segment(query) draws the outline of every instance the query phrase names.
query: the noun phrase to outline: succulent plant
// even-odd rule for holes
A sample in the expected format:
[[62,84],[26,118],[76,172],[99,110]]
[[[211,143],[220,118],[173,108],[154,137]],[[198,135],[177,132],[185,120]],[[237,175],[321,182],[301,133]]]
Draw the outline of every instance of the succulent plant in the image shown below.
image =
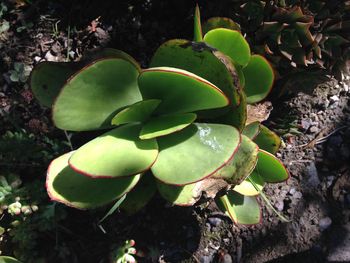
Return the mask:
[[19,263],[21,262],[15,259],[15,258],[7,256],[0,256],[0,263]]
[[[94,57],[86,58],[76,63],[59,63],[43,62],[34,68],[31,78],[31,86],[35,95],[43,105],[52,106],[52,117],[55,125],[60,129],[74,131],[107,130],[103,134],[80,147],[53,160],[48,169],[46,185],[51,199],[79,209],[88,209],[105,205],[126,195],[125,199],[120,208],[129,213],[134,213],[148,202],[157,190],[167,200],[173,204],[186,206],[195,204],[201,197],[214,198],[236,223],[253,224],[260,222],[260,208],[255,196],[259,194],[265,183],[288,180],[288,173],[280,161],[273,155],[278,149],[280,142],[278,137],[258,122],[247,123],[247,103],[255,104],[267,96],[273,84],[274,74],[270,65],[261,55],[251,55],[250,47],[240,32],[225,28],[211,28],[203,38],[198,7],[195,17],[195,42],[179,39],[168,41],[159,47],[151,61],[150,68],[141,69],[132,57],[123,52],[110,49],[104,50]],[[254,192],[250,191],[252,186],[260,188]]]

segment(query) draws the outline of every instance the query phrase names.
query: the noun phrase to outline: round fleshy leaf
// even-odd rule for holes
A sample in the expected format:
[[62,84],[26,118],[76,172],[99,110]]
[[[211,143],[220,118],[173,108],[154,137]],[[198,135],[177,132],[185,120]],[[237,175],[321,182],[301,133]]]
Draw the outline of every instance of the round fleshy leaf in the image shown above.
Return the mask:
[[126,108],[118,113],[117,114],[112,120],[112,124],[114,125],[118,125],[130,123],[135,122],[143,122],[147,120],[160,103],[162,101],[154,99],[152,100],[144,100],[136,103]]
[[202,194],[197,192],[199,191],[196,191],[196,183],[191,184],[183,186],[168,185],[163,183],[159,181],[157,181],[157,187],[160,194],[164,199],[175,205],[182,206],[191,206],[195,204],[199,199],[201,195]]
[[157,161],[151,168],[155,177],[166,184],[177,185],[184,185],[193,183],[201,180],[211,175],[217,171],[229,161],[231,160],[240,142],[240,134],[234,127],[226,125],[214,124],[196,123],[179,132],[171,134],[167,136],[158,138],[160,152]]
[[[259,190],[260,192],[263,190],[265,183],[265,182],[258,173],[254,170],[253,171],[246,180],[244,180],[241,184],[237,185],[232,189],[242,195],[249,196],[254,196],[259,195]],[[251,180],[253,181],[258,189],[258,191],[255,187],[251,182]]]
[[137,183],[140,177],[140,175],[131,176],[126,178],[100,179],[94,179],[77,173],[68,166],[68,161],[73,152],[71,152],[61,156],[51,162],[47,174],[46,186],[49,195],[52,200],[60,202],[72,207],[83,209],[95,208],[109,203],[119,198],[132,189]]
[[76,63],[52,62],[45,62],[40,63],[36,65],[31,73],[30,81],[30,85],[34,95],[39,101],[43,106],[51,107],[55,99],[58,95],[61,89],[69,77],[78,69]]
[[258,102],[266,98],[270,91],[272,87],[275,78],[272,67],[266,59],[260,55],[253,55],[250,60],[247,66],[243,68],[243,72],[245,77],[245,83],[244,90],[247,96],[247,102],[251,104]]
[[255,166],[257,162],[258,149],[257,145],[246,136],[242,135],[242,139],[241,143],[237,152],[232,159],[212,176],[215,177],[224,179],[231,184],[235,185],[241,182],[251,173]]
[[212,17],[205,22],[203,26],[203,33],[205,34],[211,30],[219,28],[224,28],[233,30],[240,31],[240,26],[231,19],[230,18],[222,17]]
[[282,182],[288,179],[289,178],[289,174],[288,172],[280,160],[270,153],[263,150],[259,150],[258,159],[258,161],[255,169],[257,173],[261,176],[264,181],[270,183],[275,183]]
[[260,132],[260,129],[261,125],[259,121],[254,121],[256,122],[252,122],[247,125],[242,132],[245,135],[251,139],[254,140]]
[[266,126],[262,125],[261,124],[259,134],[255,137],[254,141],[259,147],[259,148],[274,154],[279,150],[281,144],[281,140],[279,136],[275,133],[267,128]]
[[244,128],[247,118],[247,106],[246,97],[244,93],[245,92],[242,92],[239,106],[231,106],[230,104],[229,111],[222,115],[214,119],[211,119],[212,122],[217,123],[222,123],[234,126],[235,127],[241,132]]
[[143,139],[150,139],[170,134],[181,130],[193,123],[196,118],[196,114],[192,113],[186,113],[184,114],[179,114],[165,115],[153,118],[144,124],[141,130],[139,138]]
[[144,99],[158,99],[162,101],[156,110],[158,114],[185,113],[206,109],[219,108],[228,105],[229,101],[222,91],[213,84],[206,80],[190,72],[176,68],[162,67],[157,68],[152,68],[144,70],[141,72],[138,83],[139,83],[140,90]]
[[158,146],[156,140],[152,139],[146,140],[139,139],[139,135],[141,128],[141,124],[129,124],[114,129],[100,136],[80,147],[72,156],[69,161],[70,166],[75,170],[80,173],[94,178],[113,177],[113,178],[137,174],[149,169],[157,158],[158,152]]
[[217,86],[221,90],[222,90],[229,99],[232,105],[234,106],[239,104],[239,92],[240,88],[236,83],[237,76],[232,63],[229,59],[225,59],[223,54],[213,49],[202,42],[199,43],[186,40],[177,39],[168,41],[163,44],[158,48],[151,61],[151,67],[171,67],[183,69],[193,73],[207,80]]
[[222,28],[217,28],[219,29],[214,29],[206,33],[204,37],[204,42],[208,43],[208,44],[222,52],[226,55],[230,57],[234,62],[242,66],[246,66],[250,59],[250,49],[249,45],[243,36],[239,31]]
[[81,131],[107,128],[111,126],[111,120],[115,115],[115,113],[126,106],[142,100],[137,83],[137,78],[139,74],[139,70],[130,62],[124,59],[112,58],[107,58],[95,62],[83,68],[69,79],[61,91],[54,104],[53,109],[53,119],[56,126],[61,129],[76,131]]
[[228,191],[228,193],[217,200],[218,207],[230,217],[234,223],[239,224],[248,225],[252,225],[260,223],[261,219],[261,211],[260,206],[256,198],[251,196],[246,196],[242,195],[237,192],[233,191]]
[[129,215],[133,214],[137,212],[145,206],[152,198],[156,192],[157,188],[156,183],[153,176],[150,172],[146,172],[146,173],[142,175],[140,180],[136,186],[127,194],[125,200],[121,203],[120,208],[121,210],[125,211]]

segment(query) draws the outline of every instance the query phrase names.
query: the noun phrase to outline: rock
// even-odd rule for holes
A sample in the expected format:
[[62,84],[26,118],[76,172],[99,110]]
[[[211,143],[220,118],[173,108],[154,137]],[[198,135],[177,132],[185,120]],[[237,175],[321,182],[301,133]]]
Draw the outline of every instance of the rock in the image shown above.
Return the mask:
[[328,262],[350,262],[350,223],[347,224],[337,229],[337,230],[333,232],[331,238],[333,242],[333,243],[329,251],[327,258]]
[[295,188],[291,188],[289,192],[291,195],[295,195],[293,194],[297,191],[296,190]]
[[208,219],[208,220],[211,225],[215,227],[219,226],[222,222],[222,219],[215,217],[211,217],[209,218]]
[[316,188],[317,188],[320,183],[320,178],[319,180],[317,169],[314,162],[311,162],[307,168],[306,169],[306,187],[312,190]]
[[301,123],[301,125],[304,130],[308,130],[311,125],[309,121],[305,120],[302,120]]
[[199,261],[201,262],[199,263],[212,263],[213,261],[213,255],[205,255],[201,257]]
[[227,254],[225,254],[220,261],[220,263],[232,263],[233,261],[231,255]]
[[309,131],[312,133],[316,133],[320,130],[315,126],[312,126]]
[[298,191],[293,194],[293,198],[298,199],[302,198],[302,193]]
[[333,103],[339,101],[340,100],[338,96],[336,95],[332,95],[334,96],[330,97],[330,101]]
[[283,211],[284,207],[284,202],[283,201],[279,201],[275,204],[275,208],[276,207],[278,211],[281,211],[279,212]]
[[331,226],[332,222],[331,218],[327,217],[320,219],[319,224],[320,230],[323,231],[327,229]]

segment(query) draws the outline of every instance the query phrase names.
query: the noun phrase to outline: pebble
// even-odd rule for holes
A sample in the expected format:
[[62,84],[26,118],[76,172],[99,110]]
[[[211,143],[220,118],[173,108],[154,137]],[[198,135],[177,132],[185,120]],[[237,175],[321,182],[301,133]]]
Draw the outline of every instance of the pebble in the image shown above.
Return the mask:
[[200,258],[200,263],[209,263],[213,262],[213,255],[205,255]]
[[294,193],[293,196],[295,199],[299,199],[302,198],[302,193],[298,191]]
[[316,126],[313,126],[310,128],[310,132],[313,133],[317,133],[319,130]]
[[295,195],[293,194],[297,191],[296,190],[295,188],[291,188],[289,192],[291,195]]
[[276,207],[278,211],[281,211],[279,212],[283,211],[284,207],[284,202],[283,201],[279,201],[275,204],[275,208]]
[[327,217],[323,217],[325,218],[320,219],[319,224],[320,230],[323,231],[327,229],[331,226],[332,222],[331,218]]
[[222,258],[220,262],[223,263],[232,263],[233,261],[231,255],[227,254],[225,254]]
[[211,217],[209,218],[208,219],[208,220],[211,225],[215,227],[219,226],[222,222],[222,219],[215,217]]
[[312,162],[307,166],[306,171],[307,181],[306,183],[309,189],[310,188],[317,188],[320,183],[316,166],[314,162]]
[[333,103],[339,101],[340,100],[338,96],[336,95],[332,95],[334,96],[330,97],[330,101]]

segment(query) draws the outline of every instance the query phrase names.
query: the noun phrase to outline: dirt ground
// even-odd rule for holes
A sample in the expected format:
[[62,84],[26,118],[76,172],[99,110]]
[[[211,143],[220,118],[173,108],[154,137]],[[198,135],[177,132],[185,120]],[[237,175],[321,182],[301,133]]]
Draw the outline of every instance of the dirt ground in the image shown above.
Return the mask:
[[[269,185],[266,191],[274,207],[291,221],[285,222],[263,206],[263,222],[251,227],[235,225],[211,203],[205,203],[193,208],[171,207],[157,195],[141,212],[129,217],[117,212],[103,223],[106,234],[97,227],[97,220],[105,214],[105,209],[89,212],[83,212],[64,207],[68,217],[60,222],[59,239],[43,238],[38,250],[47,255],[48,262],[108,262],[111,253],[117,245],[127,239],[135,239],[140,262],[219,262],[223,263],[238,262],[350,262],[350,119],[349,94],[350,76],[345,76],[341,82],[323,71],[313,70],[308,75],[293,77],[286,81],[284,92],[274,92],[270,98],[273,104],[274,110],[265,125],[282,136],[284,143],[278,155],[289,170],[291,177],[287,184]],[[0,34],[0,135],[19,126],[35,135],[39,142],[42,135],[65,140],[64,134],[53,127],[48,109],[40,107],[32,96],[27,82],[14,82],[9,78],[15,62],[23,62],[29,70],[41,60],[61,61],[78,60],[84,51],[99,47],[110,47],[123,50],[132,55],[145,67],[156,48],[166,40],[174,38],[191,38],[193,3],[189,1],[119,1],[89,1],[37,1],[5,16],[11,27],[7,32]],[[229,16],[230,1],[224,1],[220,4],[202,3],[202,14],[204,19],[213,16]],[[53,248],[62,239],[68,248],[68,254],[58,256],[48,248]],[[20,169],[21,173],[30,173],[29,180],[35,176],[45,182],[45,168],[38,168],[35,173]],[[74,134],[71,141],[75,147],[81,143]],[[15,29],[24,25],[28,27],[20,33]],[[28,26],[29,20],[34,25]]]

